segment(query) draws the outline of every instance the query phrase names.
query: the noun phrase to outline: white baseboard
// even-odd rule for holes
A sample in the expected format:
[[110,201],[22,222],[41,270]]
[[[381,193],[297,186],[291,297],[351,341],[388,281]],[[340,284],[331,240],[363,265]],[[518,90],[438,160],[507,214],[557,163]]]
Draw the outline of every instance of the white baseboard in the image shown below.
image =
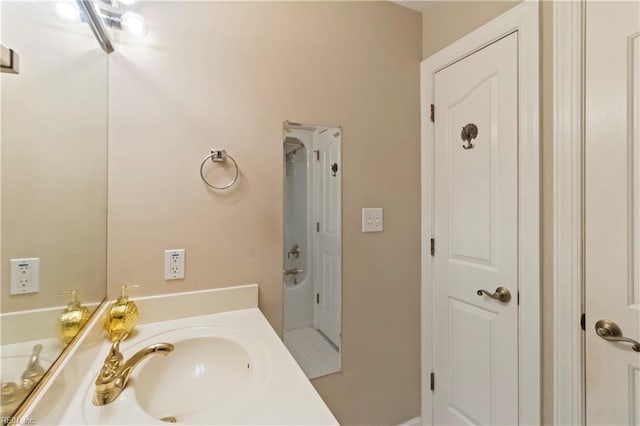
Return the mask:
[[422,426],[422,422],[421,417],[416,417],[411,419],[410,419],[399,424],[398,426]]

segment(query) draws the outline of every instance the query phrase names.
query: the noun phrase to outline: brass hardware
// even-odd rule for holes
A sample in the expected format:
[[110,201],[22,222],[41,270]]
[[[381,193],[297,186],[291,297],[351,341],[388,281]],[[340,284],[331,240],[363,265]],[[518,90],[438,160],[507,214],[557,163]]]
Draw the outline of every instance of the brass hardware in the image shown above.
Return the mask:
[[173,416],[168,416],[160,419],[160,420],[164,422],[175,423],[177,422],[177,418]]
[[475,146],[470,142],[477,137],[478,133],[478,129],[476,125],[472,123],[470,123],[462,127],[461,135],[461,139],[467,143],[462,145],[465,150],[473,148]]
[[434,104],[431,104],[430,107],[430,121],[433,122],[435,121],[435,108]]
[[435,255],[435,240],[436,239],[432,238],[430,240],[430,255],[433,256]]
[[337,163],[333,163],[332,167],[331,165],[332,175],[334,177],[336,177],[338,169],[338,167]]
[[477,295],[480,296],[485,295],[491,298],[499,301],[503,303],[508,303],[511,299],[511,293],[508,288],[500,286],[502,287],[497,287],[494,293],[490,293],[484,289],[477,290]]
[[640,342],[632,339],[624,337],[621,328],[614,322],[610,320],[606,319],[600,319],[595,324],[595,328],[596,334],[605,340],[613,342],[619,342],[628,343],[632,344],[632,349],[636,352],[640,352]]
[[169,343],[159,343],[148,346],[140,350],[127,361],[123,363],[123,356],[119,349],[120,342],[128,337],[128,333],[124,332],[119,334],[117,338],[113,343],[109,353],[106,358],[99,374],[95,381],[96,390],[93,399],[93,405],[100,406],[106,405],[112,402],[117,398],[127,385],[131,374],[134,369],[142,360],[151,355],[157,353],[165,355],[174,350],[174,346]]
[[435,390],[435,377],[434,372],[431,372],[430,375],[430,390],[433,391]]

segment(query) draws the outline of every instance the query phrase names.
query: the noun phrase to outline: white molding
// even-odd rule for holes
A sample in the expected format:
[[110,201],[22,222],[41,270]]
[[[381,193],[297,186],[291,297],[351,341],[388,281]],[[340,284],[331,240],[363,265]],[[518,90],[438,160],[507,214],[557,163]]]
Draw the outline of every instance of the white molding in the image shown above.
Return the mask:
[[554,289],[554,341],[553,350],[554,380],[554,425],[585,425],[584,406],[584,334],[578,322],[583,311],[583,248],[582,244],[583,230],[583,157],[584,113],[583,109],[584,79],[584,1],[559,1],[554,3],[554,137],[553,146],[554,168]]
[[422,237],[422,305],[421,314],[422,334],[421,338],[422,360],[421,410],[423,424],[432,425],[432,394],[429,388],[429,375],[432,370],[432,330],[426,324],[433,324],[432,289],[432,259],[429,251],[432,232],[433,184],[433,140],[434,128],[429,119],[429,107],[433,99],[433,78],[437,71],[513,32],[518,30],[519,74],[519,185],[519,286],[520,294],[519,327],[519,424],[541,425],[541,358],[540,313],[540,204],[539,78],[539,2],[527,0],[425,60],[421,65],[421,109]]
[[422,426],[422,422],[421,417],[417,417],[410,419],[403,422],[397,425],[398,426]]

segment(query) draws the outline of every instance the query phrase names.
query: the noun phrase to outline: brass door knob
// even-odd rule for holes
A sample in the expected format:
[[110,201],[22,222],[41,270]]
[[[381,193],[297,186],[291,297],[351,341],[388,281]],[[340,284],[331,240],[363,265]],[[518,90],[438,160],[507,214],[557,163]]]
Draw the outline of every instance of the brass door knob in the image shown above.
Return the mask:
[[491,298],[499,301],[503,303],[508,303],[511,299],[511,293],[508,288],[500,286],[501,287],[497,287],[494,293],[491,293],[483,289],[477,290],[477,295],[480,296],[485,295]]
[[624,337],[621,328],[614,322],[610,320],[606,319],[600,319],[595,324],[595,328],[596,334],[605,340],[612,342],[619,342],[628,343],[632,344],[632,350],[640,353],[640,342],[632,339]]

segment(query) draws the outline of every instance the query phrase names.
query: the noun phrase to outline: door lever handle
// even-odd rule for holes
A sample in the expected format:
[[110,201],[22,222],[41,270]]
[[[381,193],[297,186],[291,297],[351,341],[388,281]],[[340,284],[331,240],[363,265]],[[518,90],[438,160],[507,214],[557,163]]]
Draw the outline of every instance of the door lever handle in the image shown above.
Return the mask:
[[595,324],[595,330],[597,335],[605,340],[613,342],[621,342],[628,343],[632,344],[632,349],[637,352],[640,352],[640,342],[623,336],[621,328],[614,322],[610,320],[606,319],[600,319]]
[[511,299],[511,294],[508,288],[500,286],[502,287],[497,287],[494,293],[491,293],[483,289],[477,290],[477,295],[480,296],[485,295],[491,298],[499,301],[503,303],[508,303]]

